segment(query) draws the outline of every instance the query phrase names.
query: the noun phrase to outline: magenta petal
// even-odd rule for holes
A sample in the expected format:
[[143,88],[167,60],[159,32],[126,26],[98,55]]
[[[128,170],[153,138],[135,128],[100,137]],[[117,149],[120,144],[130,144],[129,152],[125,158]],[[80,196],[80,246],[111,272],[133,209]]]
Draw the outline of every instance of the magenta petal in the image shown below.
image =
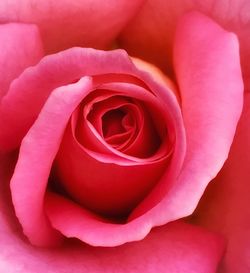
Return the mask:
[[54,90],[47,101],[38,118],[24,138],[21,145],[18,160],[11,182],[11,192],[16,214],[23,228],[24,233],[34,245],[48,245],[53,244],[59,240],[60,236],[50,225],[44,213],[43,208],[44,196],[53,161],[58,149],[66,126],[71,114],[91,87],[91,82],[89,78],[83,78],[78,82],[71,85],[60,87]]
[[0,70],[0,100],[8,90],[11,81],[18,77],[21,72],[27,67],[36,64],[43,56],[43,49],[41,41],[39,32],[37,26],[33,25],[23,24],[11,23],[9,24],[0,24]]

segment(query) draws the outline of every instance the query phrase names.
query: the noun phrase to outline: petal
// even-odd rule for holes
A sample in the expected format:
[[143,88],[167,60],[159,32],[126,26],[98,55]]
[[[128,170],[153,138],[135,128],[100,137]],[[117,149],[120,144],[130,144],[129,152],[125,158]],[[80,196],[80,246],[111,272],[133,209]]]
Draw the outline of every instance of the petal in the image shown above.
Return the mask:
[[[136,165],[131,163],[126,166],[122,165],[115,161],[112,163],[103,162],[88,154],[84,148],[83,149],[72,135],[71,128],[67,128],[62,141],[55,163],[55,169],[56,175],[55,182],[64,188],[71,197],[86,208],[106,216],[118,216],[123,217],[128,215],[131,211],[150,191],[157,183],[162,174],[165,170],[168,164],[169,159],[165,157],[154,162],[142,162]],[[83,233],[88,233],[88,230],[81,229]],[[102,221],[98,224],[102,225]]]
[[103,48],[112,42],[116,36],[136,13],[141,6],[144,0],[127,1],[125,0],[109,0],[104,3],[99,0],[86,0],[88,1],[68,0],[59,1],[55,0],[43,1],[24,0],[22,1],[15,0],[1,1],[0,6],[1,22],[21,22],[37,24],[40,28],[46,52],[49,53],[54,52],[74,46],[79,46],[99,48]]
[[[184,122],[186,128],[187,140],[187,152],[181,172],[175,184],[165,196],[163,201],[144,216],[150,218],[150,221],[159,224],[167,223],[166,221],[174,220],[192,213],[208,183],[219,171],[227,157],[237,124],[242,108],[242,95],[243,87],[238,52],[238,44],[234,35],[226,32],[207,17],[196,13],[190,13],[183,18],[178,27],[175,46],[175,62],[176,72],[180,89]],[[134,213],[141,215],[145,212],[147,205],[147,198],[143,203]],[[210,45],[210,41],[214,42]]]
[[195,272],[204,273],[215,273],[223,251],[223,241],[216,235],[200,228],[182,223],[174,223],[167,226],[153,230],[147,238],[140,242],[131,243],[126,245],[114,248],[97,248],[75,243],[73,242],[56,249],[43,249],[35,248],[22,240],[18,237],[19,233],[12,232],[2,227],[9,224],[5,222],[1,225],[0,240],[1,251],[0,256],[0,266],[3,272],[22,272],[33,273],[53,272],[62,273],[67,272],[82,273],[89,272],[98,273],[115,272],[120,273],[133,272],[138,273],[143,272],[147,273],[156,272],[177,273],[182,272],[191,273]]
[[250,178],[250,173],[249,169],[250,163],[250,103],[250,94],[245,94],[245,103],[242,116],[240,120],[236,135],[228,158],[222,170],[208,188],[195,214],[195,222],[211,228],[212,230],[216,230],[221,233],[227,238],[228,244],[226,254],[222,266],[221,272],[226,273],[232,273],[236,272],[245,273],[249,273],[250,263],[249,257],[250,245],[250,232],[249,234],[250,221],[249,202],[250,188],[249,184]]
[[137,16],[131,22],[122,35],[120,39],[120,45],[128,51],[130,55],[139,57],[156,64],[163,68],[167,72],[172,71],[172,61],[174,38],[176,26],[181,16],[188,11],[195,10],[199,11],[209,16],[228,30],[236,33],[240,42],[240,52],[245,84],[250,87],[250,36],[250,15],[248,11],[250,10],[250,2],[247,0],[239,0],[235,1],[225,0],[216,1],[212,0],[192,0],[188,1],[178,0],[172,0],[168,1],[162,0],[149,0],[141,9]]
[[0,128],[2,128],[0,132],[0,147],[6,150],[16,148],[20,143],[22,139],[34,121],[52,90],[60,86],[71,83],[86,75],[93,75],[107,73],[131,72],[135,70],[126,53],[121,50],[111,51],[112,52],[98,51],[93,49],[73,48],[62,52],[44,57],[38,65],[26,69],[19,78],[14,81],[10,87],[9,91],[2,101],[0,109]]
[[[19,146],[22,139],[38,115],[41,109],[52,90],[59,86],[71,83],[86,75],[96,75],[111,74],[115,80],[117,74],[126,74],[131,75],[139,81],[144,81],[152,90],[157,90],[159,96],[166,100],[165,88],[160,87],[151,77],[142,72],[138,71],[129,58],[126,52],[122,50],[106,51],[96,50],[88,48],[71,48],[71,49],[52,55],[44,57],[38,65],[29,68],[24,71],[21,76],[12,83],[9,91],[2,101],[0,109],[0,127],[3,128],[0,132],[0,149],[10,150]],[[167,99],[174,101],[175,99],[171,94],[167,96],[172,98]],[[178,103],[172,102],[176,105]]]
[[10,183],[12,198],[16,214],[23,228],[25,234],[34,245],[48,245],[56,243],[60,240],[60,236],[56,231],[52,229],[43,211],[43,199],[54,158],[60,145],[61,139],[70,116],[81,100],[91,87],[90,78],[82,78],[79,82],[74,84],[57,88],[52,93],[41,112],[38,118],[24,138],[21,145],[18,159],[13,176]]
[[154,229],[144,240],[113,248],[97,248],[77,243],[73,241],[58,248],[50,249],[33,247],[28,242],[24,240],[18,224],[13,213],[11,202],[9,198],[9,182],[10,176],[13,170],[13,156],[0,156],[0,245],[1,249],[0,256],[0,267],[3,272],[9,272],[13,273],[22,272],[33,273],[56,272],[60,273],[71,272],[79,273],[88,272],[98,273],[113,272],[123,273],[128,272],[144,272],[148,273],[155,272],[177,273],[181,272],[194,273],[192,272],[207,273],[215,273],[218,264],[223,253],[223,240],[217,235],[200,228],[180,222],[176,222],[163,227]]
[[35,25],[21,24],[12,23],[10,24],[1,24],[0,27],[0,69],[1,67],[0,76],[0,100],[5,94],[8,90],[11,81],[18,77],[21,72],[27,67],[35,64],[42,58],[43,54],[43,50],[39,32],[37,27]]

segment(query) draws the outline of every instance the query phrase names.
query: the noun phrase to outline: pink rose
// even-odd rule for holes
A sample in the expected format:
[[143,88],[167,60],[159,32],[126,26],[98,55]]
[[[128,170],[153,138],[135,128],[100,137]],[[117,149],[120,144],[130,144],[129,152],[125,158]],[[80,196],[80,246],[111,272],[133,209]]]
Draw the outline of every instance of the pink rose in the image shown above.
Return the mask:
[[[219,13],[207,12],[207,7],[176,5],[171,9],[171,4],[160,1],[144,3],[139,1],[101,4],[97,1],[78,3],[49,1],[33,5],[29,0],[18,3],[5,2],[0,5],[0,12],[5,15],[2,23],[13,22],[0,25],[1,95],[0,115],[1,179],[0,220],[1,232],[0,241],[3,249],[0,253],[0,265],[4,272],[215,272],[225,247],[226,251],[222,265],[223,272],[247,272],[247,259],[238,256],[247,251],[246,242],[236,233],[236,229],[245,223],[243,204],[247,197],[245,183],[247,176],[246,156],[248,107],[244,108],[236,136],[235,130],[242,111],[243,101],[243,78],[246,90],[249,85],[249,68],[245,59],[248,55],[246,33],[237,23],[228,24]],[[196,211],[189,219],[189,224],[180,219],[193,213],[207,185],[218,174],[226,159],[234,137],[234,141],[229,158],[222,170],[208,189]],[[203,12],[217,20],[224,27],[237,32],[240,42],[242,66],[239,61],[238,36],[227,31],[208,17],[198,12],[183,13],[194,8]],[[131,55],[156,64],[158,68],[139,59],[129,57],[124,50],[103,51],[85,47],[104,49],[115,47],[125,48]],[[233,187],[235,172],[239,181],[236,192],[229,192]],[[240,197],[237,207],[226,213]],[[246,94],[244,99],[246,106],[249,100]],[[209,229],[199,228],[193,224],[201,225]]]

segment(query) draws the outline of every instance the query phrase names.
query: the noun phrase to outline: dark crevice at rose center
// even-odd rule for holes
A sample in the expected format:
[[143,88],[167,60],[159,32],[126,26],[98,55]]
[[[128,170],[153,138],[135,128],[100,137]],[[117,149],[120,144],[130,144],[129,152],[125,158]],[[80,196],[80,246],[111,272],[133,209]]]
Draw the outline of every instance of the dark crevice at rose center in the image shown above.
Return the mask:
[[106,112],[102,117],[102,129],[104,138],[106,139],[113,136],[118,134],[118,135],[126,132],[126,128],[124,127],[123,120],[127,115],[127,113],[126,113],[120,109],[114,109]]

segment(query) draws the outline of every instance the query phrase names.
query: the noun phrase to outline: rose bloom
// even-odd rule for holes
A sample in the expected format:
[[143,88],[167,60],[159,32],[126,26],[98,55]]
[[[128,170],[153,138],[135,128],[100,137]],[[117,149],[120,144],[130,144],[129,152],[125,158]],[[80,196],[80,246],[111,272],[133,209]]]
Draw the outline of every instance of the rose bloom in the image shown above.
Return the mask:
[[250,1],[218,1],[124,1],[62,1],[2,0],[0,6],[1,23],[0,28],[0,87],[0,151],[0,223],[1,231],[0,272],[149,272],[246,273],[250,271],[249,248],[249,222],[248,218],[250,143],[249,109],[250,67]]

